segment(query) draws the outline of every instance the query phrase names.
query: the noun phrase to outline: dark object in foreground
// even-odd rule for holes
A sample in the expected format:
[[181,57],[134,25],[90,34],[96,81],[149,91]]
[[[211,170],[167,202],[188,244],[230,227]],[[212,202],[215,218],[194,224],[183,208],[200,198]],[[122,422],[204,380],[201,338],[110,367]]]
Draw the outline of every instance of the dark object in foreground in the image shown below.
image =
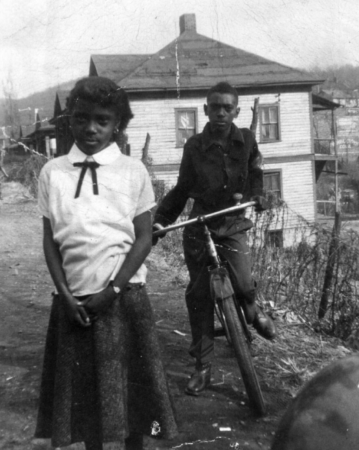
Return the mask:
[[359,448],[359,429],[358,424],[359,402],[359,356],[353,356],[334,362],[323,369],[304,386],[288,408],[281,421],[273,442],[271,450],[353,450]]

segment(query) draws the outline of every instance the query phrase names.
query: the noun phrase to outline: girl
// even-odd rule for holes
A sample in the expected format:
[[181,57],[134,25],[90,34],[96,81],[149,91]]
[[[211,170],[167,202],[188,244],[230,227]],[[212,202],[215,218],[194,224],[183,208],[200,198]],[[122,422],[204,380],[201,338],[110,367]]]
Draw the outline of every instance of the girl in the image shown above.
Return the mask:
[[125,449],[142,449],[143,434],[151,434],[151,430],[160,431],[162,436],[170,438],[176,434],[176,427],[163,369],[151,309],[145,288],[146,268],[143,263],[151,248],[151,216],[149,211],[154,205],[154,196],[148,173],[141,162],[122,154],[114,141],[125,129],[129,121],[133,117],[126,92],[108,79],[100,77],[88,77],[77,82],[67,101],[71,129],[75,142],[68,155],[51,160],[43,168],[39,178],[39,207],[43,217],[43,247],[48,268],[57,290],[54,294],[46,343],[37,426],[35,436],[39,438],[51,438],[53,447],[60,447],[83,441],[88,450],[100,450],[105,442],[125,443]]

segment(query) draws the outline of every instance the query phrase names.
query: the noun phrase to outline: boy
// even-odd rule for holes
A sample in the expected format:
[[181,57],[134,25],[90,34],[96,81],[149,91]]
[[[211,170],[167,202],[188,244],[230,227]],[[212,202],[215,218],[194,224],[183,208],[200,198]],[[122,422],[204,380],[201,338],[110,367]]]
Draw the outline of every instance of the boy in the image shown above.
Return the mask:
[[[239,129],[232,123],[239,113],[237,90],[227,83],[221,82],[207,92],[207,103],[204,107],[204,111],[209,120],[202,133],[192,136],[185,145],[177,184],[165,197],[156,212],[154,228],[158,225],[166,226],[174,222],[180,214],[189,198],[194,198],[194,203],[190,218],[220,210],[234,205],[233,194],[238,193],[243,194],[243,201],[253,200],[257,201],[256,211],[263,211],[266,207],[263,195],[263,175],[260,166],[261,156],[252,132],[247,129]],[[190,355],[196,358],[196,369],[189,382],[185,392],[191,395],[197,395],[210,384],[211,362],[213,358],[214,340],[214,316],[213,305],[209,300],[209,276],[205,246],[197,226],[193,225],[185,228],[183,240],[185,258],[190,276],[190,282],[186,291],[186,301],[192,333],[192,343],[190,347]],[[243,308],[247,322],[253,325],[259,334],[268,339],[275,338],[275,328],[273,322],[255,305],[255,286],[251,273],[250,251],[247,244],[246,233],[253,225],[250,220],[244,217],[244,211],[234,215],[230,215],[212,220],[209,225],[219,253],[228,263],[230,275],[237,299]]]

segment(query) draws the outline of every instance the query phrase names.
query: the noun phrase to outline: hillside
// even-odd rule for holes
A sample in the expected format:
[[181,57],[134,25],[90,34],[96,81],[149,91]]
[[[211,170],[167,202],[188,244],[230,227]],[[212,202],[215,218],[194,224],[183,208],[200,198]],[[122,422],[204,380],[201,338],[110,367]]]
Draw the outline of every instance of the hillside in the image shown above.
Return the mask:
[[[48,121],[53,117],[54,111],[54,104],[57,90],[68,90],[72,88],[77,80],[72,80],[36,93],[26,97],[14,100],[16,104],[16,109],[18,112],[18,120],[16,120],[22,128],[23,136],[26,136],[34,130],[35,116],[35,109],[39,109],[39,115],[44,125],[48,125]],[[0,126],[4,126],[6,124],[5,117],[5,99],[0,97]],[[19,133],[17,129],[16,134]]]
[[316,67],[312,68],[309,72],[310,74],[319,78],[323,78],[327,80],[327,82],[334,81],[344,86],[349,89],[359,89],[359,66],[356,66],[349,64],[341,66],[333,66],[325,68],[326,69]]

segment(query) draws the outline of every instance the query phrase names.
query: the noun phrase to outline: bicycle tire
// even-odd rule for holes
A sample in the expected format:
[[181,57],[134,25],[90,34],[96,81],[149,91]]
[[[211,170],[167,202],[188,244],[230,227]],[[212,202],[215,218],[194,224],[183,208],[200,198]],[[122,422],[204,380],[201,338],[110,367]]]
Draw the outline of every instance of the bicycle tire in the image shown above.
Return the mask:
[[264,415],[266,411],[264,400],[253,363],[252,357],[250,353],[249,344],[245,335],[242,324],[238,316],[233,297],[228,297],[223,302],[223,311],[228,328],[231,336],[231,340],[247,394],[251,405],[256,412],[260,415]]

